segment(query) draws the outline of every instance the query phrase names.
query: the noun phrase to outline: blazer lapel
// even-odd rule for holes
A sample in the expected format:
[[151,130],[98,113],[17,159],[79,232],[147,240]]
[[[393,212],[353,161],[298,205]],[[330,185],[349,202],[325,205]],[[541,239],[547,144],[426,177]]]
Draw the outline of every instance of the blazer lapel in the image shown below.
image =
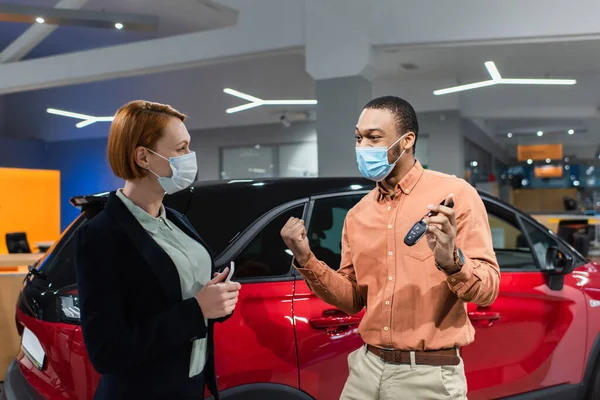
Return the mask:
[[105,211],[123,230],[127,235],[138,252],[146,262],[150,268],[150,272],[156,276],[166,295],[169,302],[173,303],[182,301],[181,286],[178,272],[172,260],[168,255],[156,242],[140,224],[123,203],[113,192],[109,198],[105,207]]

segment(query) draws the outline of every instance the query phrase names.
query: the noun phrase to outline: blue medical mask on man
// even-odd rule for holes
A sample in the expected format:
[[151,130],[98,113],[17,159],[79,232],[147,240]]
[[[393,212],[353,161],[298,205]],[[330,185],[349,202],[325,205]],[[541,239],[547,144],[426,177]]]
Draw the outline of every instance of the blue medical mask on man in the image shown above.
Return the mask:
[[146,150],[168,161],[172,171],[172,175],[169,177],[161,177],[149,168],[147,169],[158,178],[159,183],[167,194],[172,194],[187,188],[194,182],[197,174],[197,161],[195,151],[181,156],[167,158],[149,149]]
[[393,163],[389,163],[388,156],[388,151],[408,134],[403,134],[398,140],[388,147],[356,147],[356,152],[358,167],[361,173],[366,178],[378,182],[384,180],[391,172],[406,150],[403,150],[400,155]]

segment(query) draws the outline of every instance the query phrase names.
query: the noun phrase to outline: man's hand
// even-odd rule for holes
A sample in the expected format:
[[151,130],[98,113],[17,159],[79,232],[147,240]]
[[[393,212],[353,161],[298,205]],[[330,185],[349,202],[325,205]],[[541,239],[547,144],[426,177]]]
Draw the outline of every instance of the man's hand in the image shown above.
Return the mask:
[[230,268],[226,268],[223,272],[216,274],[214,278],[205,285],[195,296],[199,304],[205,318],[210,319],[215,319],[224,317],[229,315],[234,311],[238,298],[239,292],[241,285],[237,282],[225,282]]
[[303,220],[291,217],[281,231],[281,237],[285,243],[292,252],[297,262],[300,266],[304,267],[309,260],[311,252],[307,236],[305,225]]
[[[446,269],[453,267],[455,263],[454,257],[455,243],[457,231],[457,226],[455,216],[455,211],[451,208],[440,205],[429,205],[428,208],[433,211],[440,214],[428,218],[423,221],[428,224],[427,233],[427,238],[428,244],[434,254],[434,257],[439,266]],[[453,194],[449,194],[445,202],[446,205],[453,198]]]

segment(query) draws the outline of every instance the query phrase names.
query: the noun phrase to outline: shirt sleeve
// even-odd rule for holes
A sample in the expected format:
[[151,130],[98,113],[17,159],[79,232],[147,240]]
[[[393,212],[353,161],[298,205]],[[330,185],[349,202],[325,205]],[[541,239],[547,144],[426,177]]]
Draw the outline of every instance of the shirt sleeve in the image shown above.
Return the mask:
[[457,220],[457,230],[456,246],[461,249],[465,257],[465,262],[460,271],[447,277],[447,282],[451,290],[465,302],[472,302],[482,306],[490,306],[499,294],[500,271],[493,247],[491,232],[485,207],[478,193],[472,186],[467,184],[456,198],[457,210],[456,216]]
[[344,225],[342,236],[342,243],[341,264],[339,270],[335,271],[325,263],[317,259],[312,252],[309,259],[303,267],[294,262],[295,267],[303,277],[311,290],[317,297],[330,304],[349,314],[355,314],[361,311],[365,306],[365,301],[361,294],[357,283],[355,271],[352,262],[351,251],[348,236],[346,218]]

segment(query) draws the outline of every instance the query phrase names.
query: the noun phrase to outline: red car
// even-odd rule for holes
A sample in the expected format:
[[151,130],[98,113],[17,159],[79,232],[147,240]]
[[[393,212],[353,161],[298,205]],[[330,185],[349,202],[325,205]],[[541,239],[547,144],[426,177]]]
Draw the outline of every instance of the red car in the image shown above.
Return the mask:
[[[303,217],[308,222],[311,247],[317,256],[334,268],[339,265],[341,232],[345,215],[373,186],[372,182],[348,178],[305,179],[228,182],[201,184],[165,199],[166,204],[184,213],[217,255],[217,265],[223,267],[233,260],[237,263],[235,279],[243,284],[238,308],[231,319],[215,328],[218,382],[224,399],[268,398],[338,400],[347,375],[347,355],[363,343],[355,333],[362,314],[349,316],[316,298],[292,267],[292,257],[278,233],[290,216]],[[462,349],[471,400],[511,397],[522,399],[581,398],[600,399],[600,265],[588,261],[574,249],[531,218],[485,193],[480,193],[487,209],[495,247],[502,275],[499,297],[492,306],[483,308],[468,304],[468,314],[476,330],[476,342]],[[8,399],[91,399],[99,379],[87,356],[80,327],[78,301],[75,279],[73,233],[102,210],[106,195],[73,198],[72,203],[82,209],[82,215],[66,230],[61,239],[31,271],[24,283],[17,307],[16,317],[23,350],[8,371],[4,392]]]

